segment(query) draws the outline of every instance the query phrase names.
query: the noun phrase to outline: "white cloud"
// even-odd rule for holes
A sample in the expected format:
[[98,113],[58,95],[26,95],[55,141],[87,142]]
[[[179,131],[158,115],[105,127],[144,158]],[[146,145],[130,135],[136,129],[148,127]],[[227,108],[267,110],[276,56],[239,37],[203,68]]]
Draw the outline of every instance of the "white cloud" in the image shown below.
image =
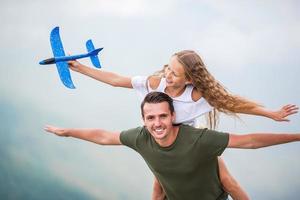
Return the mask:
[[231,70],[241,70],[254,64],[266,66],[275,63],[285,63],[297,57],[295,55],[299,53],[300,41],[299,35],[300,31],[299,24],[299,14],[295,8],[295,2],[291,1],[282,2],[278,1],[272,2],[265,1],[261,2],[245,1],[240,2],[232,1],[221,2],[217,1],[205,1],[206,7],[216,14],[209,20],[205,26],[200,26],[199,29],[194,29],[191,34],[187,32],[188,38],[188,43],[193,44],[194,48],[198,48],[202,53],[207,57],[209,62],[216,66],[225,67]]
[[103,15],[104,16],[108,16],[120,18],[125,17],[135,17],[154,16],[161,15],[172,10],[174,2],[170,0],[162,1],[154,0],[156,1],[140,0],[115,0],[111,1],[103,0],[95,0],[91,1],[78,1],[72,2],[72,6],[73,6],[78,10],[80,10],[79,15],[87,17],[99,16]]

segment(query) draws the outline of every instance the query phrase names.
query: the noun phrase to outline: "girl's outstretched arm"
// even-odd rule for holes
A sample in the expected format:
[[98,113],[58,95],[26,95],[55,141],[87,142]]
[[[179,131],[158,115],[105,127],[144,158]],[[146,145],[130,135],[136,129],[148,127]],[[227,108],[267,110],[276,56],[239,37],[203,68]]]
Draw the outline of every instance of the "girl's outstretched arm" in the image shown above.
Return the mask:
[[71,70],[75,71],[88,76],[99,81],[110,85],[116,87],[132,88],[131,79],[130,77],[121,76],[121,75],[114,73],[101,70],[93,69],[95,68],[88,67],[82,64],[75,60],[73,61],[69,61],[68,63]]
[[258,107],[260,106],[253,108],[253,109],[241,112],[241,113],[245,114],[249,114],[262,116],[267,117],[276,121],[280,121],[278,122],[285,121],[290,121],[287,117],[289,116],[297,113],[299,108],[295,105],[289,104],[287,105],[286,105],[277,110],[269,110],[263,107]]

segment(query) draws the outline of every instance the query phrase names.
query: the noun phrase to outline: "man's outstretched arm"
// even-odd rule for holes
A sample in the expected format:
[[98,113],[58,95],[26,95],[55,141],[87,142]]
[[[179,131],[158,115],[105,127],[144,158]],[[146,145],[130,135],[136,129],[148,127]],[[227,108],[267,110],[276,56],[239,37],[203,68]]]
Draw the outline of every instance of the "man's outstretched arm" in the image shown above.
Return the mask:
[[252,133],[254,134],[240,135],[230,134],[229,136],[229,140],[228,147],[231,148],[236,148],[255,149],[270,146],[299,141],[300,141],[300,134],[284,134],[264,133]]
[[44,130],[48,132],[53,133],[59,136],[70,137],[72,137],[92,142],[103,145],[123,145],[120,141],[120,132],[113,132],[101,129],[81,129],[65,128],[61,128],[53,126],[48,125],[46,126],[45,126]]

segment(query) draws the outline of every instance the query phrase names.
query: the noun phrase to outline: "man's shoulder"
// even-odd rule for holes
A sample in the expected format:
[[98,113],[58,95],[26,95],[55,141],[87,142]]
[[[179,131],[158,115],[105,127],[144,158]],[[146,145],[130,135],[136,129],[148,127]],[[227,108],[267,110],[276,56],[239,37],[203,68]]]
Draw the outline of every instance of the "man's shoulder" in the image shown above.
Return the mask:
[[209,129],[207,128],[198,128],[188,125],[180,125],[180,132],[181,132],[185,135],[191,137],[195,139],[196,138],[200,139],[201,138],[218,138],[223,136],[228,137],[228,133],[218,131]]
[[150,136],[149,135],[146,128],[144,127],[135,127],[137,128],[132,128],[121,132],[120,136],[120,140],[123,145],[127,146],[136,150],[137,151],[139,151],[140,148],[138,148],[147,142]]
[[183,124],[178,125],[180,126],[180,130],[188,133],[201,134],[208,129],[206,128],[197,128],[189,125]]
[[138,127],[132,128],[125,130],[124,130],[120,133],[120,137],[125,137],[134,135],[138,135],[142,134],[146,132],[146,129],[144,127],[140,126]]

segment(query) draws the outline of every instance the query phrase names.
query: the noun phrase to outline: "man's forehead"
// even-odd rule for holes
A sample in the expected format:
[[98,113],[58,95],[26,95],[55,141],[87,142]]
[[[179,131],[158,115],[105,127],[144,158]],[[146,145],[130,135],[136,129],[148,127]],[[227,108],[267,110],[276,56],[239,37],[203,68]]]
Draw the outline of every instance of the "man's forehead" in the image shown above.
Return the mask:
[[170,111],[169,106],[167,102],[162,102],[160,103],[145,103],[144,106],[144,114],[147,115],[157,115],[166,113],[170,113]]

